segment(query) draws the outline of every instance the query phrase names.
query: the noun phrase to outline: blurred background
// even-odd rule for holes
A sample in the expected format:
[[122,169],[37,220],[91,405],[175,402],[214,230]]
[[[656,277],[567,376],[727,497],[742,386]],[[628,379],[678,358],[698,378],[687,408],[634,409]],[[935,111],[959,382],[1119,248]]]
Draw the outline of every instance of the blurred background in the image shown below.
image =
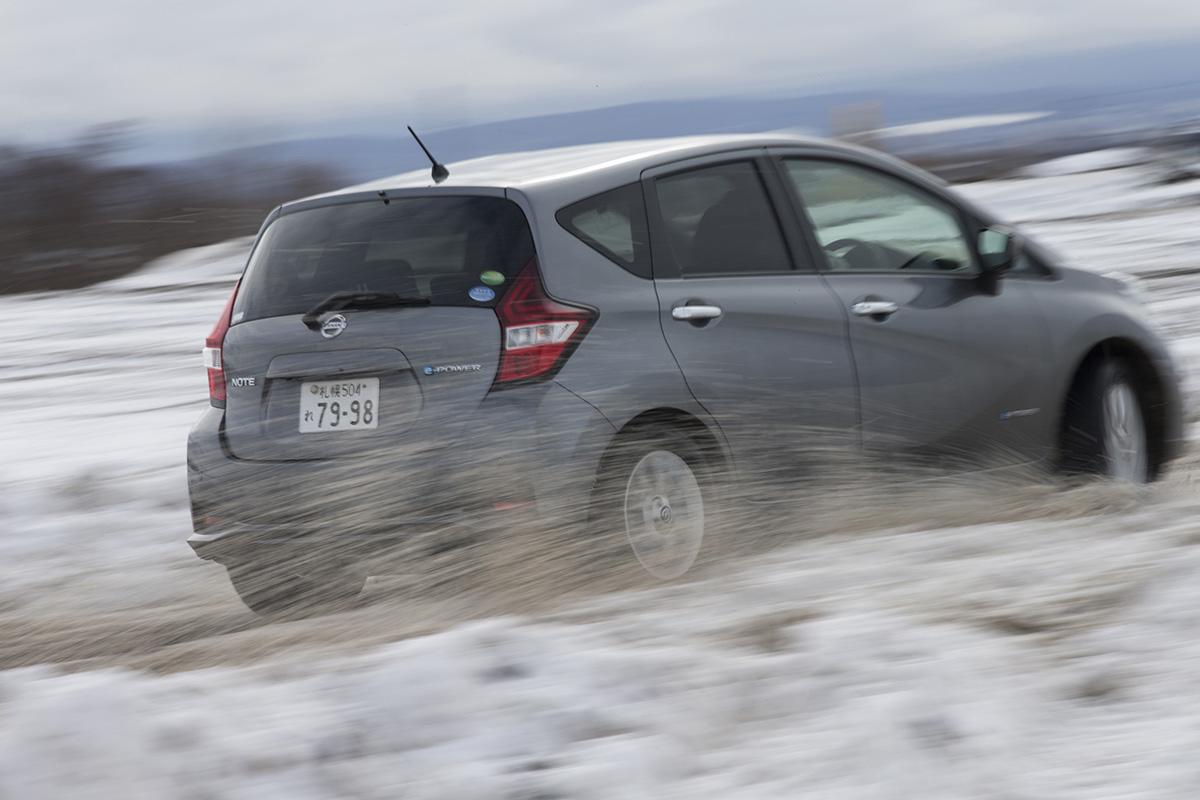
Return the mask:
[[64,4],[53,16],[32,4],[7,2],[0,13],[3,120],[0,124],[0,240],[6,253],[0,285],[6,292],[75,287],[128,272],[166,252],[254,233],[265,212],[279,201],[420,167],[423,157],[403,133],[413,124],[446,163],[487,154],[592,142],[714,132],[787,130],[842,137],[886,149],[958,181],[1004,176],[1039,160],[1102,148],[1140,147],[1162,161],[1163,180],[1187,178],[1197,168],[1200,119],[1197,44],[1200,12],[1177,0],[1126,3],[928,2],[898,14],[885,3],[853,2],[833,8],[808,8],[786,3],[619,3],[600,5],[522,1],[495,8],[460,2],[427,7],[362,3],[351,12],[320,4],[218,3],[202,12],[123,1],[100,12],[85,4]]
[[208,401],[199,353],[268,210],[285,200],[426,166],[403,126],[412,124],[442,162],[571,144],[703,133],[785,130],[839,138],[887,151],[935,172],[1057,250],[1068,264],[1141,277],[1151,313],[1176,354],[1194,410],[1200,364],[1200,5],[1184,0],[1063,0],[790,3],[779,1],[331,3],[212,1],[203,5],[0,1],[0,328],[0,651],[0,796],[161,798],[502,797],[1192,798],[1200,784],[1200,606],[1200,501],[1194,445],[1164,483],[1144,490],[963,483],[771,523],[778,546],[665,587],[609,587],[562,597],[560,575],[489,576],[468,588],[380,586],[380,602],[330,619],[268,624],[241,608],[218,567],[191,557],[183,459],[186,432]]

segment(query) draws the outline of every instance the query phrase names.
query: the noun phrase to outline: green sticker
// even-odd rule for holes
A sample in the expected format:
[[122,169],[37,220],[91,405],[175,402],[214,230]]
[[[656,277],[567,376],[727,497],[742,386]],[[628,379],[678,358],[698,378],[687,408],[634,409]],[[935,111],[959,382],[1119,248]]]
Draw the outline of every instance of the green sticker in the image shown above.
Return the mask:
[[479,277],[482,283],[491,286],[498,286],[504,283],[506,279],[503,273],[498,271],[490,270],[481,273]]

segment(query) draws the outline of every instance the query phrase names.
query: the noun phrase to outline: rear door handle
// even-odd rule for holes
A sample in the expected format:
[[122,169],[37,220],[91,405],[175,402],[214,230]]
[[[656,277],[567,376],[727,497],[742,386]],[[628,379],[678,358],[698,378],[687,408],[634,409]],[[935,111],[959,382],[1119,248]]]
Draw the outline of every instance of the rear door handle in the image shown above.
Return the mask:
[[684,305],[675,307],[671,311],[672,319],[680,321],[693,321],[714,319],[719,317],[724,313],[720,307],[711,305]]
[[861,301],[853,304],[850,309],[854,315],[861,316],[873,317],[878,316],[887,316],[896,312],[899,308],[898,304],[892,301],[875,300],[873,301]]

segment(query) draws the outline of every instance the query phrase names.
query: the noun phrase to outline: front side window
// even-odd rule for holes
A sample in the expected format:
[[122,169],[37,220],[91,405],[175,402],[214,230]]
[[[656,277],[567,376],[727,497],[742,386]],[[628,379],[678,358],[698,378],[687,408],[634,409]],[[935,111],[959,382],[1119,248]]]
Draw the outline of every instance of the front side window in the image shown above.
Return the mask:
[[970,272],[974,270],[969,244],[955,210],[943,201],[915,186],[880,172],[848,163],[791,158],[785,162],[787,175],[805,207],[819,242],[825,250],[829,267],[834,271],[857,271]]
[[792,268],[779,223],[758,170],[753,162],[743,161],[710,166],[659,178],[654,182],[667,245],[681,276],[788,272]]

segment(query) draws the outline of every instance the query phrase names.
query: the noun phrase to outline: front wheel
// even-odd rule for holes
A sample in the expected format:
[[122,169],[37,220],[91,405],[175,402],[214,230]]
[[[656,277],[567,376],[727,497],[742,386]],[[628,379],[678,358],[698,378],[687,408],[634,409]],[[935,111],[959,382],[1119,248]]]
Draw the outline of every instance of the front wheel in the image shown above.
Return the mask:
[[686,573],[697,559],[704,543],[707,521],[705,498],[711,475],[704,454],[691,438],[674,430],[641,435],[620,443],[606,459],[596,493],[595,516],[603,536],[622,538],[644,571],[659,579],[675,579]]
[[1102,363],[1086,378],[1069,408],[1065,441],[1065,464],[1069,470],[1102,475],[1116,481],[1139,484],[1147,483],[1152,477],[1147,428],[1143,407],[1133,374],[1124,361],[1110,360]]

